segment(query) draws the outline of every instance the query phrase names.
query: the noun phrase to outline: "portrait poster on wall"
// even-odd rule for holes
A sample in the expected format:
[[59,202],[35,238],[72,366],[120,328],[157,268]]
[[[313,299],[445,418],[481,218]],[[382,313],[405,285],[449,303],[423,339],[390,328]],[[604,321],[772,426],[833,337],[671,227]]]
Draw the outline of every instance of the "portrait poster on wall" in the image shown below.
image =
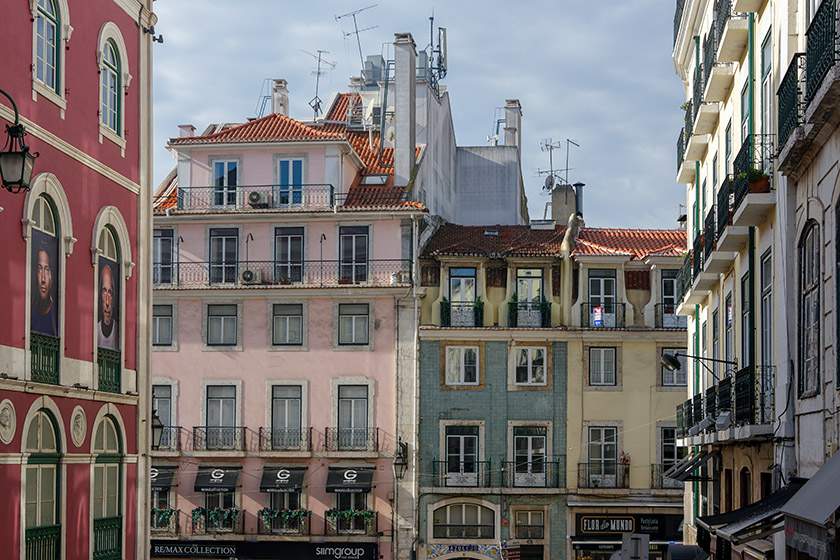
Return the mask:
[[58,241],[56,237],[34,228],[32,229],[31,280],[32,284],[31,288],[32,300],[30,330],[37,333],[57,337],[58,331],[59,298],[58,293],[59,278],[58,247]]
[[98,262],[98,306],[97,343],[99,347],[119,351],[120,347],[120,333],[119,329],[120,321],[120,285],[119,264],[101,255]]

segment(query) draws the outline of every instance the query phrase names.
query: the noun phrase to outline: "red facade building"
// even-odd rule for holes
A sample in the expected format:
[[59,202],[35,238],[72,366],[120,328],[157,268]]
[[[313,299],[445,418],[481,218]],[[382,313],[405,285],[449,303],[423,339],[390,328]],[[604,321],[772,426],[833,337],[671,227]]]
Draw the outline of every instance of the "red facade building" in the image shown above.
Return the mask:
[[145,533],[148,519],[146,449],[148,445],[148,335],[150,290],[151,204],[151,55],[153,28],[152,0],[16,0],[4,3],[0,29],[0,99],[0,125],[23,123],[30,151],[39,153],[29,191],[16,194],[0,189],[0,279],[0,481],[5,497],[0,513],[0,544],[5,558],[130,559],[146,557]]

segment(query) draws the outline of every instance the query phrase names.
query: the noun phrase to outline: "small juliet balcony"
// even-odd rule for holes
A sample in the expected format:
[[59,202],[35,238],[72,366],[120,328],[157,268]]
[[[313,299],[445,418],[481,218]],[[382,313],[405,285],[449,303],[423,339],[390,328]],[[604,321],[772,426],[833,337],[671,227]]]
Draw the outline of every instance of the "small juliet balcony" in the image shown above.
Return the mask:
[[606,489],[629,488],[630,465],[617,461],[591,461],[578,464],[578,488]]
[[775,370],[774,366],[748,366],[736,372],[734,386],[734,421],[737,426],[757,425],[764,425],[773,424],[774,418]]
[[325,523],[325,532],[326,536],[364,536],[375,537],[378,533],[377,512],[368,510],[341,510],[333,509],[326,511],[324,515]]
[[581,303],[581,328],[625,328],[625,303],[620,303],[608,301],[597,303]]
[[440,303],[441,327],[466,327],[468,328],[484,326],[484,305],[481,300],[467,301],[450,301],[445,299]]
[[734,210],[734,179],[727,174],[717,193],[717,202],[716,206],[717,218],[716,236],[717,240],[717,251],[722,252],[729,252],[733,263],[735,254],[745,247],[748,240],[748,228],[743,226],[735,226],[732,222]]
[[30,527],[25,528],[25,547],[26,551],[25,555],[26,559],[49,560],[58,560],[61,556],[61,524]]
[[259,431],[260,451],[266,452],[277,451],[297,451],[308,452],[312,451],[312,428],[266,428],[260,427]]
[[31,363],[31,381],[50,384],[59,385],[60,344],[60,339],[52,336],[31,332],[30,337]]
[[193,451],[238,451],[242,452],[246,450],[246,428],[237,426],[199,426],[193,428]]
[[556,461],[547,461],[543,459],[527,461],[502,461],[502,476],[504,486],[510,488],[560,488],[560,463]]
[[155,537],[174,537],[180,535],[180,525],[179,521],[180,515],[180,510],[174,509],[170,507],[156,508],[151,508],[150,523],[150,532]]
[[311,534],[311,511],[303,509],[287,510],[289,509],[276,509],[264,508],[257,513],[258,521],[257,526],[258,530],[258,534],[267,535],[292,536],[307,536]]
[[695,180],[695,166],[693,161],[687,161],[685,155],[686,146],[687,142],[685,134],[685,128],[682,128],[679,133],[676,145],[677,153],[677,183],[693,183]]
[[745,14],[735,13],[732,5],[734,0],[717,0],[715,7],[715,18],[714,27],[716,39],[718,44],[717,57],[720,62],[738,62],[743,56],[748,46],[749,30],[748,19]]
[[179,211],[227,212],[238,212],[256,210],[294,211],[331,210],[336,204],[335,188],[330,184],[298,184],[294,185],[246,185],[224,186],[179,186],[174,206]]
[[98,372],[98,390],[113,393],[121,393],[121,352],[100,347],[96,349],[98,356],[97,360]]
[[152,449],[153,452],[180,452],[182,449],[182,436],[183,428],[179,426],[163,426],[162,428],[161,438],[158,447]]
[[491,486],[491,479],[490,474],[491,470],[490,461],[462,460],[452,459],[447,461],[435,461],[434,466],[436,486],[441,487],[459,487],[486,488]]
[[200,507],[192,510],[191,514],[193,535],[206,535],[229,534],[241,535],[244,534],[243,512],[236,508],[224,508],[216,507],[207,509],[207,508]]
[[543,301],[525,301],[521,302],[511,301],[508,304],[508,327],[516,327],[547,328],[551,327],[551,303]]
[[325,428],[325,439],[326,451],[332,452],[349,451],[378,452],[379,448],[379,428],[331,427]]
[[121,560],[122,556],[122,516],[114,516],[105,518],[97,518],[93,519],[93,554],[92,556],[94,560]]
[[713,205],[706,217],[704,224],[704,231],[703,235],[704,241],[704,287],[711,288],[719,281],[720,275],[726,273],[732,265],[738,253],[725,251],[721,249],[716,229],[721,221],[720,214],[727,211],[725,207],[721,208],[716,205]]
[[806,58],[804,53],[795,53],[778,89],[778,138],[779,150],[777,163],[781,173],[787,175],[799,164],[807,144],[803,141],[804,131],[799,128],[804,124],[806,79]]
[[733,187],[734,191],[733,224],[737,226],[759,226],[769,213],[775,208],[776,200],[771,177],[773,152],[773,135],[758,135],[754,134],[748,136],[735,158],[733,165],[734,175]]
[[655,310],[655,328],[660,329],[687,329],[687,316],[676,315],[676,304],[670,303],[657,303],[654,308]]

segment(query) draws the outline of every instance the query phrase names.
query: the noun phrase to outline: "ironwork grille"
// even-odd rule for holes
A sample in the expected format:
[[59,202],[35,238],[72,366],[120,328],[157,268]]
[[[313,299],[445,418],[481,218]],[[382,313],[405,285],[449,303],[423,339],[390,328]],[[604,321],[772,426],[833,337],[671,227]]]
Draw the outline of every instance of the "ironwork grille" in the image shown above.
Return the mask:
[[30,340],[32,380],[36,382],[55,384],[59,384],[60,344],[60,339],[52,336],[31,332]]

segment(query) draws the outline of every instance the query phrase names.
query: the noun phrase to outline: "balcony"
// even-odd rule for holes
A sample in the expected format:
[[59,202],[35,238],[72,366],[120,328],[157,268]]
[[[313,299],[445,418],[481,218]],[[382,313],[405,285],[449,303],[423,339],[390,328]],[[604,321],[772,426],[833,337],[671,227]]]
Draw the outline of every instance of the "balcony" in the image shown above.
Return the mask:
[[675,489],[684,490],[684,483],[680,481],[670,478],[664,476],[664,472],[667,472],[673,465],[652,464],[651,467],[651,488],[656,489]]
[[297,286],[309,287],[316,286],[327,286],[360,285],[373,287],[390,286],[407,286],[411,284],[411,260],[390,259],[349,262],[339,260],[287,262],[265,261],[183,262],[172,264],[172,275],[158,275],[155,280],[170,280],[170,283],[156,282],[154,288],[201,288],[211,286],[238,288]]
[[676,314],[676,304],[670,303],[657,303],[654,308],[655,310],[655,328],[676,329],[687,329],[687,317]]
[[772,424],[774,417],[774,402],[775,368],[771,366],[748,366],[736,372],[734,386],[735,424],[739,426]]
[[312,428],[260,428],[259,430],[260,451],[268,452],[273,451],[295,451],[312,452]]
[[447,461],[434,461],[435,473],[435,479],[438,487],[464,487],[485,488],[490,487],[490,461],[478,461],[472,460],[460,461],[454,459]]
[[297,536],[307,536],[311,534],[311,511],[303,509],[292,510],[282,509],[273,509],[265,508],[258,512],[258,521],[257,525],[259,534],[268,535]]
[[60,534],[61,536],[61,524],[32,527],[25,528],[25,558],[28,560],[59,560],[61,551]]
[[510,301],[508,304],[508,326],[516,328],[518,327],[547,328],[551,327],[551,303],[543,301],[532,301],[524,302]]
[[685,155],[686,141],[685,130],[683,127],[680,131],[677,141],[677,183],[693,183],[695,180],[695,174],[696,172],[694,162],[690,162],[686,160]]
[[303,184],[301,185],[257,185],[178,187],[176,208],[180,211],[237,212],[256,210],[291,211],[332,210],[336,204],[335,190],[331,184]]
[[837,12],[836,7],[836,0],[824,0],[820,5],[815,14],[807,31],[806,62],[806,93],[805,100],[808,104],[815,98],[825,78],[835,65],[838,59],[838,39],[836,25]]
[[243,516],[241,511],[235,508],[222,508],[216,507],[209,509],[200,507],[192,510],[191,514],[192,522],[192,535],[199,535],[226,534],[244,534]]
[[690,289],[692,281],[692,254],[690,250],[684,257],[679,271],[677,277],[677,301],[682,302],[688,293]]
[[[715,386],[711,386],[705,390],[704,404],[705,402],[704,417],[707,418],[717,418],[717,409],[716,405],[717,399],[717,390]],[[711,426],[708,430],[712,430]]]
[[732,9],[736,12],[742,13],[757,12],[766,1],[767,0],[734,0]]
[[[806,59],[804,53],[795,53],[778,89],[778,104],[779,170],[784,174],[789,173],[796,164],[791,159],[803,147],[801,140],[796,133],[797,128],[803,124],[805,111],[806,65]],[[789,146],[788,139],[792,139]]]
[[120,560],[122,557],[121,551],[122,533],[122,519],[120,515],[112,517],[95,519],[93,521],[93,560]]
[[744,14],[734,14],[732,7],[732,0],[718,0],[715,6],[715,33],[718,46],[717,51],[717,57],[720,62],[738,62],[743,56],[747,49],[749,36],[749,20]]
[[707,135],[713,132],[718,121],[720,113],[720,106],[718,102],[702,102],[698,107],[696,112],[694,130],[695,134],[700,135]]
[[683,12],[684,8],[685,0],[676,0],[676,4],[674,18],[674,44],[676,44],[676,40],[679,33],[680,26]]
[[482,300],[468,301],[450,301],[445,299],[440,303],[441,327],[480,327],[484,325],[483,313],[484,309]]
[[162,432],[159,446],[152,451],[167,452],[179,452],[182,448],[182,436],[181,438],[182,428],[179,426],[163,426]]
[[357,451],[376,452],[379,450],[378,445],[378,428],[328,427],[325,430],[325,439],[326,451]]
[[775,207],[775,194],[772,190],[772,180],[769,174],[772,173],[773,141],[773,135],[749,135],[735,158],[733,165],[735,177],[733,183],[734,193],[733,224],[737,226],[758,226]]
[[167,536],[178,536],[180,532],[179,522],[180,510],[176,510],[168,507],[162,508],[151,508],[150,525],[150,531],[152,535],[156,537]]
[[99,347],[98,350],[98,390],[108,392],[117,393],[121,393],[121,356],[120,352]]
[[685,412],[684,406],[683,402],[676,405],[676,417],[677,423],[676,436],[681,439],[687,437],[687,428]]
[[704,243],[704,259],[707,263],[712,254],[716,248],[715,221],[715,206],[713,205],[710,209],[705,218],[704,223],[703,235]]
[[620,488],[629,488],[629,483],[630,465],[616,461],[594,461],[596,462],[582,463],[578,463],[578,488],[605,488],[609,489]]
[[193,450],[198,451],[246,451],[246,428],[242,427],[228,426],[201,426],[193,428]]
[[625,303],[618,303],[606,301],[599,303],[581,303],[581,328],[625,328]]
[[60,339],[56,337],[30,332],[30,339],[31,363],[31,380],[37,382],[59,385],[60,345]]
[[530,461],[502,461],[502,474],[504,486],[510,488],[559,488],[560,463],[557,461],[534,460]]
[[346,536],[350,535],[375,537],[378,533],[377,515],[375,511],[363,510],[327,510],[324,515],[326,536]]

